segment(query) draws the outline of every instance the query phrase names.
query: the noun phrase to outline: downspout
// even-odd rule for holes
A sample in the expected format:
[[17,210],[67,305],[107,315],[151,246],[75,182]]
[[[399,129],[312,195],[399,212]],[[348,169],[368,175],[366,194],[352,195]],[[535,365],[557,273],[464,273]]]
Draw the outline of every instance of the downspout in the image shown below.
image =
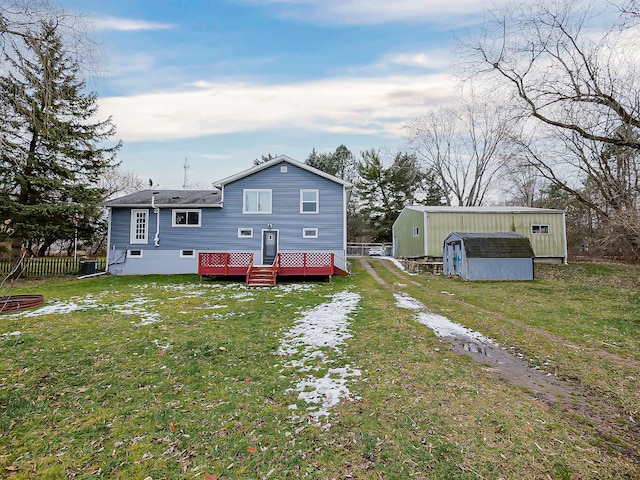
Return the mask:
[[155,204],[155,194],[156,193],[152,194],[151,205],[155,214],[156,214],[156,232],[153,239],[155,247],[159,247],[160,237],[159,239],[160,221],[160,209]]
[[564,240],[563,244],[564,252],[564,257],[563,264],[566,265],[568,264],[568,247],[567,243],[566,224],[566,211],[563,211],[562,218],[562,224],[563,232],[562,232]]
[[108,216],[108,220],[107,241],[106,253],[105,266],[105,271],[109,273],[110,259],[111,237],[111,233],[112,211],[112,207],[107,207]]

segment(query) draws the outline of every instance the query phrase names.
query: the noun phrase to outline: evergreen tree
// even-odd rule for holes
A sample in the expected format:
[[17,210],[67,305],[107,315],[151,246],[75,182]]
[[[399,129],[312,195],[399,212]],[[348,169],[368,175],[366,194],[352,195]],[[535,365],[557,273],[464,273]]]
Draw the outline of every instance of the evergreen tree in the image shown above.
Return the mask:
[[415,204],[441,205],[444,197],[442,188],[434,181],[435,175],[422,171],[415,156],[400,152],[396,154],[390,166],[386,167],[378,151],[372,149],[361,153],[362,159],[358,164],[358,170],[360,181],[357,186],[360,203],[358,214],[363,217],[373,241],[386,242],[391,241],[392,231],[392,226],[400,212],[405,206]]
[[94,93],[84,93],[85,83],[80,74],[79,65],[65,48],[55,23],[42,21],[37,30],[22,37],[22,44],[16,45],[11,53],[4,56],[4,67],[0,76],[0,104],[3,113],[0,124],[0,219],[11,219],[14,230],[11,240],[12,259],[17,260],[23,247],[43,247],[60,240],[72,240],[77,232],[79,238],[88,240],[100,225],[100,205],[105,196],[104,190],[96,186],[100,175],[114,166],[116,152],[121,145],[106,146],[102,144],[116,132],[111,120],[96,121],[97,99]]

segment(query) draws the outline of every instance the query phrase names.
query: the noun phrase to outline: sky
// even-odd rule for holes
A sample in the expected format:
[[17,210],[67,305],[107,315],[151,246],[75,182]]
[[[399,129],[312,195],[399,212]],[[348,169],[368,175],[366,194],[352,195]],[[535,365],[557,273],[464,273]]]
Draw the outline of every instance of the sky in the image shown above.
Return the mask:
[[457,84],[453,71],[457,39],[480,27],[489,1],[482,0],[188,0],[59,0],[65,11],[83,16],[97,45],[98,68],[87,80],[88,88],[98,94],[101,117],[111,115],[123,146],[118,155],[122,170],[153,181],[154,188],[181,189],[186,180],[188,188],[209,188],[213,182],[251,167],[254,159],[267,155],[286,155],[303,162],[314,148],[319,152],[332,152],[343,143],[355,154],[373,148],[394,152],[405,149],[404,123],[456,98]]

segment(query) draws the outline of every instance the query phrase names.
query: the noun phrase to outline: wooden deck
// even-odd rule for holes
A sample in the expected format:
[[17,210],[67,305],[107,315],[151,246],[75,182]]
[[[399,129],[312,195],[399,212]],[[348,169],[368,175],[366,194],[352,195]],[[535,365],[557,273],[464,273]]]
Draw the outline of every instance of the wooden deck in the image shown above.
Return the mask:
[[247,285],[266,286],[271,286],[276,284],[278,277],[295,276],[319,276],[348,275],[347,271],[335,266],[335,257],[333,253],[323,252],[282,252],[278,253],[272,265],[264,266],[254,266],[254,254],[249,252],[200,252],[198,260],[198,274],[204,276],[232,276],[245,277]]

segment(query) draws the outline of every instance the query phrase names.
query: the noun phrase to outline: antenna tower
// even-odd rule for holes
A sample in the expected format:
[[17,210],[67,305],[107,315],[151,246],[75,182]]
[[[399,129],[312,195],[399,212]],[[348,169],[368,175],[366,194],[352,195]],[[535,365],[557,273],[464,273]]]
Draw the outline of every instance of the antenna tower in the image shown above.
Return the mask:
[[183,164],[184,171],[183,190],[187,190],[189,186],[188,183],[188,172],[189,166],[187,158],[185,158],[184,165]]

